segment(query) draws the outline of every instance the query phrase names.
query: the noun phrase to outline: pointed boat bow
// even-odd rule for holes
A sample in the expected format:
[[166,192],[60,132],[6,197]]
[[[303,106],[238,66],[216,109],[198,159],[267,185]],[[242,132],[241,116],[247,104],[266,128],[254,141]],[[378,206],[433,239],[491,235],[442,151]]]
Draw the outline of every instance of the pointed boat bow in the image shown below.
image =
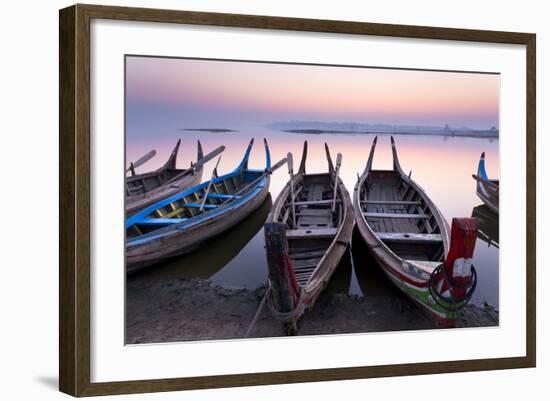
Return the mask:
[[299,170],[298,172],[304,174],[306,173],[306,164],[308,148],[308,144],[307,140],[305,141],[304,142],[302,156],[300,165]]

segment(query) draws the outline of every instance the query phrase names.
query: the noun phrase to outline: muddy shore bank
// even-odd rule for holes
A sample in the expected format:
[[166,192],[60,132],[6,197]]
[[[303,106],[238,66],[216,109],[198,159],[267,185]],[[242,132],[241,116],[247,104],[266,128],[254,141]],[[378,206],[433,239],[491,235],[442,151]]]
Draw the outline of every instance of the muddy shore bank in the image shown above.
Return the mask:
[[[227,288],[212,284],[209,280],[184,278],[175,280],[165,278],[137,277],[127,281],[126,340],[128,344],[243,338],[256,312],[266,290],[265,285],[254,290]],[[408,330],[435,329],[437,324],[422,313],[419,308],[406,298],[395,293],[382,294],[378,293],[361,296],[327,291],[323,293],[313,309],[305,315],[301,321],[299,335],[355,333]],[[475,327],[498,326],[499,312],[487,304],[481,307],[468,304],[458,324],[459,327]],[[251,338],[280,336],[284,334],[280,324],[271,317],[268,309],[265,305],[250,335]]]

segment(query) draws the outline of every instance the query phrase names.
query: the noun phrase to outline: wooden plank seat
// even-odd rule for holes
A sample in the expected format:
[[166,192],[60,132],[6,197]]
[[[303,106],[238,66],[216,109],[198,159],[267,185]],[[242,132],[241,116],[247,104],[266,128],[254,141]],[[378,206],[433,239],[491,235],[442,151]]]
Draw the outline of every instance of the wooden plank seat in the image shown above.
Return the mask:
[[[294,202],[295,207],[296,206],[309,205],[332,205],[333,201],[332,199],[325,199],[327,200],[322,200],[304,201]],[[342,201],[338,200],[337,199],[336,203],[340,203]]]
[[298,228],[317,227],[327,227],[332,225],[332,211],[328,208],[318,209],[300,208],[298,213],[295,214],[298,218],[297,224]]
[[429,234],[425,233],[421,234],[417,233],[402,233],[380,232],[375,233],[381,240],[385,242],[400,243],[442,243],[443,239],[441,234]]
[[326,249],[322,248],[324,249],[315,250],[299,251],[295,252],[291,252],[290,255],[293,260],[302,259],[307,259],[315,257],[323,256],[326,252]]
[[429,219],[430,217],[429,215],[425,214],[411,214],[389,213],[381,213],[367,212],[362,214],[368,219],[384,218],[399,219]]
[[138,221],[137,224],[140,225],[167,225],[180,223],[185,221],[189,219],[183,218],[144,218]]
[[380,200],[369,200],[365,201],[361,201],[362,204],[383,205],[414,205],[418,206],[422,205],[422,201],[400,201]]
[[338,232],[338,228],[305,228],[301,229],[287,230],[286,233],[288,239],[315,238],[331,238],[335,236]]

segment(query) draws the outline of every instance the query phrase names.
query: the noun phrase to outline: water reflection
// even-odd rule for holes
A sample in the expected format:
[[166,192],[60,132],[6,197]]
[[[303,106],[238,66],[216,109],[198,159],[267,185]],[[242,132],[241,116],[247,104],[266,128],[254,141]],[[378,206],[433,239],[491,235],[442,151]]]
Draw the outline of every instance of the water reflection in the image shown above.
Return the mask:
[[352,280],[352,270],[353,270],[350,250],[348,249],[344,254],[332,277],[324,290],[325,294],[331,294],[340,293],[349,294]]
[[[261,230],[273,202],[269,194],[265,201],[251,214],[241,222],[225,232],[204,242],[199,248],[188,254],[170,259],[138,274],[142,276],[148,276],[177,278],[196,278],[209,279],[215,276],[220,270],[229,265]],[[240,265],[244,261],[239,261]]]
[[498,216],[493,212],[485,205],[480,205],[473,208],[472,213],[472,217],[477,218],[479,222],[478,231],[478,238],[487,243],[489,247],[493,246],[499,249],[499,225]]
[[[258,140],[267,137],[273,159],[277,160],[291,151],[299,159],[304,139],[310,143],[307,169],[309,173],[326,171],[327,165],[323,146],[326,141],[334,153],[342,152],[343,160],[340,175],[349,191],[353,191],[359,173],[363,170],[373,136],[364,134],[350,135],[317,134],[311,135],[278,132],[260,127],[251,128],[241,127],[240,132],[224,133],[202,133],[177,131],[176,127],[158,127],[162,134],[146,143],[128,143],[127,154],[128,159],[138,157],[154,147],[159,155],[142,168],[147,170],[154,169],[169,153],[175,138],[182,137],[182,145],[177,163],[184,167],[195,157],[195,140],[200,139],[205,149],[212,149],[223,144],[226,148],[219,169],[220,173],[226,172],[241,160],[243,148],[253,136]],[[480,151],[486,151],[488,167],[498,179],[499,165],[499,141],[494,139],[419,135],[395,135],[401,165],[407,172],[412,170],[412,177],[429,195],[450,223],[453,217],[473,216],[479,204],[471,174],[476,172]],[[146,274],[163,274],[178,277],[197,277],[210,278],[213,283],[225,286],[255,288],[266,283],[267,267],[264,248],[263,222],[268,212],[267,207],[262,218],[261,212],[249,216],[245,222],[219,237],[205,244],[193,254],[150,269]],[[486,301],[498,308],[499,292],[498,217],[495,231],[495,221],[483,214],[480,220],[480,239],[477,243],[474,258],[479,280],[472,302],[479,304]],[[375,261],[354,261],[355,271],[343,260],[328,288],[346,289],[353,294],[380,291],[386,284],[384,276],[379,279]],[[388,136],[380,136],[374,163],[375,169],[392,169],[391,145]],[[271,176],[270,193],[274,199],[289,179],[283,168]],[[251,168],[262,168],[265,164],[263,152],[252,151],[249,164]],[[353,257],[368,258],[369,253],[358,245],[362,241],[354,241]],[[206,175],[211,174],[211,163],[205,166]],[[241,233],[242,226],[251,228],[245,235]],[[493,246],[487,246],[487,237]]]

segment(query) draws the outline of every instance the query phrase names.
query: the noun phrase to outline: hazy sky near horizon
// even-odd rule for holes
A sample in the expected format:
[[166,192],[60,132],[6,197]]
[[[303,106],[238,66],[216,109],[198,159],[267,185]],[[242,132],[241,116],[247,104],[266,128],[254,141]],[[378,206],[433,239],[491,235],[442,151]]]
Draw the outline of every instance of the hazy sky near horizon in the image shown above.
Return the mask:
[[163,123],[182,128],[211,127],[237,128],[242,126],[265,125],[276,121],[303,120],[394,124],[467,126],[478,129],[488,129],[499,124],[499,76],[486,74],[399,70],[262,63],[127,56],[126,61],[126,103],[127,121],[129,125]]

